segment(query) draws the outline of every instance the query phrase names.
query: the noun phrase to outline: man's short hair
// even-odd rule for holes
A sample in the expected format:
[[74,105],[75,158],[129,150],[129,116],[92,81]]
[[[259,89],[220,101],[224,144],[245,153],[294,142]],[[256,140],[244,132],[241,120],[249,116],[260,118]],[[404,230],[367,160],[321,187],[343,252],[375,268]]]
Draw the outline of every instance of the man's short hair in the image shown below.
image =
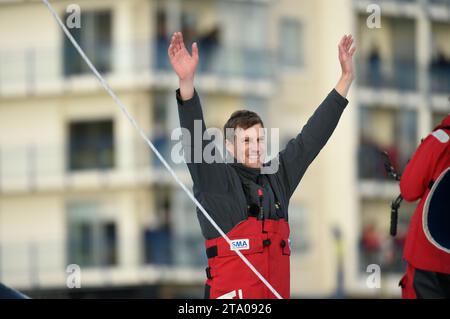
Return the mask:
[[246,110],[239,110],[232,113],[230,117],[224,126],[224,133],[227,139],[234,142],[234,133],[228,137],[227,129],[231,128],[233,132],[238,128],[247,129],[255,125],[260,124],[263,128],[264,126],[263,122],[258,114],[252,111]]

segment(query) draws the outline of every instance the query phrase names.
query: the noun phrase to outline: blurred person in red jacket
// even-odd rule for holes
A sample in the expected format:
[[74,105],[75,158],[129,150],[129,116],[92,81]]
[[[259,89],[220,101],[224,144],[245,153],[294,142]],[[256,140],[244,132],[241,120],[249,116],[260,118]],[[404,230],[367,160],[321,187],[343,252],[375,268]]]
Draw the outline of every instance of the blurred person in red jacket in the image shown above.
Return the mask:
[[404,249],[404,258],[407,262],[407,270],[400,282],[402,289],[402,297],[410,299],[421,298],[450,298],[450,151],[450,113],[422,142],[404,170],[400,183],[400,188],[403,198],[408,201],[420,201],[411,219]]
[[362,237],[361,241],[362,243],[362,247],[365,253],[366,259],[367,264],[375,264],[373,263],[380,264],[380,254],[382,246],[381,239],[379,234],[376,228],[374,223],[370,223],[365,226],[362,233]]

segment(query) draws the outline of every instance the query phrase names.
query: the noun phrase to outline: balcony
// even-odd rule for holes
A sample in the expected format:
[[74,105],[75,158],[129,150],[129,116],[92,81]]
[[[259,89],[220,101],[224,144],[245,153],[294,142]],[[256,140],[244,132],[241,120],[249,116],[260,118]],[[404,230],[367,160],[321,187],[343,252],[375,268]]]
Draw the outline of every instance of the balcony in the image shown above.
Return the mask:
[[[41,190],[48,190],[61,191],[69,189],[101,188],[107,186],[116,187],[136,185],[148,185],[158,182],[162,182],[170,184],[174,183],[173,179],[166,171],[159,160],[142,139],[137,138],[127,141],[114,143],[114,149],[107,149],[95,145],[92,152],[88,150],[72,152],[64,145],[34,145],[0,146],[0,193],[20,193]],[[177,158],[175,163],[170,157],[171,149],[171,141],[166,138],[151,138],[155,146],[177,173],[183,182],[189,185],[191,183],[185,164],[180,162]]]
[[380,152],[387,151],[394,166],[398,172],[401,172],[412,154],[416,148],[417,124],[417,114],[414,110],[393,109],[378,107],[363,107],[359,108],[360,116],[360,143],[358,153],[358,159],[359,175],[360,181],[366,181],[370,180],[380,182],[390,181],[384,168],[384,158]]
[[[74,89],[92,91],[100,88],[95,78],[79,55],[72,50],[64,52],[63,48],[31,48],[22,50],[0,50],[0,96],[10,96],[43,93],[66,92]],[[127,46],[99,45],[95,48],[82,48],[89,52],[96,52],[88,56],[99,70],[113,86],[127,87],[131,85],[138,87],[155,85],[164,83],[161,78],[174,77],[167,54],[168,43],[164,39],[140,43],[134,43]],[[199,42],[199,49],[201,57],[198,69],[200,76],[212,76],[223,81],[236,80],[252,81],[263,80],[271,80],[274,74],[275,55],[266,49],[250,49],[235,47],[228,47],[218,44],[211,44]]]
[[428,72],[430,81],[430,86],[431,92],[438,95],[441,94],[449,96],[450,92],[450,51],[448,48],[450,28],[450,16],[445,22],[432,22],[431,29],[432,27],[432,34],[433,46],[431,54],[432,54],[430,64],[428,68]]
[[392,89],[402,91],[412,91],[417,89],[417,69],[416,65],[413,61],[401,60],[395,60],[389,64],[385,63],[378,59],[368,57],[366,58],[361,58],[358,62],[357,69],[359,85],[374,89]]
[[[64,241],[58,240],[57,241],[15,242],[0,242],[0,282],[5,282],[19,289],[60,288],[67,288],[67,279],[70,273],[67,272],[67,266],[74,263],[66,258],[67,251],[64,246]],[[82,287],[130,285],[170,283],[203,285],[204,279],[204,272],[199,265],[204,266],[206,263],[202,246],[197,254],[193,254],[189,260],[182,261],[174,259],[169,263],[163,262],[159,259],[138,263],[134,265],[124,264],[101,266],[81,266],[81,283]],[[193,252],[196,248],[190,245],[187,251],[187,244],[192,243],[193,239],[186,238],[186,245],[181,245],[173,246],[173,254],[184,254],[185,251]],[[202,240],[200,235],[194,240],[195,244]]]
[[[259,49],[232,47],[226,46],[222,44],[199,40],[198,43],[200,58],[197,71],[201,75],[219,76],[221,79],[238,78],[251,80],[266,79],[271,79],[274,75],[276,58],[275,54],[266,49]],[[169,60],[167,58],[167,50],[169,43],[166,39],[159,39],[155,48],[154,69],[161,71],[172,72]]]

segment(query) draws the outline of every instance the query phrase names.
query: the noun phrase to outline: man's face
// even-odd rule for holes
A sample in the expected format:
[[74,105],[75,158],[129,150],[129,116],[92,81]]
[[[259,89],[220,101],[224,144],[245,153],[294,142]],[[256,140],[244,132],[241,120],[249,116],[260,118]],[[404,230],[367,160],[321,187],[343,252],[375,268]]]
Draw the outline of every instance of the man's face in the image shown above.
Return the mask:
[[241,163],[248,167],[255,168],[261,168],[264,160],[266,150],[264,130],[261,124],[257,124],[247,129],[243,129],[238,127],[235,131],[234,139],[234,143],[227,140],[226,142],[227,150]]

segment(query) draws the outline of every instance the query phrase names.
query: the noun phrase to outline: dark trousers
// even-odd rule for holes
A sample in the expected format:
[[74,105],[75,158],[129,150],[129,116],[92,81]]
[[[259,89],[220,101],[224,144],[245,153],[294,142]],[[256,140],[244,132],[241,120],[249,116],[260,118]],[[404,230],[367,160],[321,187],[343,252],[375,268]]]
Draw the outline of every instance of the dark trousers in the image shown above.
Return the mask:
[[406,273],[400,281],[400,285],[402,288],[402,298],[407,299],[450,299],[450,274],[446,274],[417,269],[408,264]]

